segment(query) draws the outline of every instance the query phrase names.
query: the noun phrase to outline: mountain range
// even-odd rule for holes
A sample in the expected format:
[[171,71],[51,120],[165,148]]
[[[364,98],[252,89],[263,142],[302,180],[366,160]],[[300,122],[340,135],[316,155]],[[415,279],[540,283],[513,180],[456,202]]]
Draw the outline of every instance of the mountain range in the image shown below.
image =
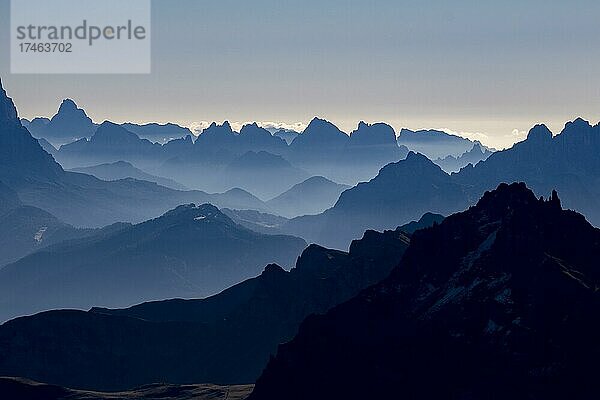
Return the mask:
[[589,399],[596,397],[596,366],[599,349],[600,272],[597,261],[600,254],[600,230],[590,225],[580,214],[562,209],[556,192],[547,200],[539,199],[523,184],[500,185],[495,191],[485,193],[477,205],[449,217],[434,227],[415,232],[401,262],[386,279],[324,315],[310,317],[303,322],[296,337],[290,342],[281,346],[257,382],[250,399],[355,399],[396,397],[421,399],[442,398],[468,399],[497,398],[526,399],[572,398]]
[[452,177],[447,174],[425,156],[411,152],[405,160],[386,165],[373,180],[356,186],[343,192],[334,206],[321,214],[297,217],[284,224],[282,231],[302,237],[309,241],[344,250],[354,238],[359,237],[365,229],[390,229],[418,218],[425,213],[430,212],[446,215],[465,208],[469,203],[463,187],[453,181]]
[[165,187],[177,190],[190,190],[172,179],[157,176],[149,174],[137,168],[129,162],[123,161],[118,161],[113,163],[108,163],[87,167],[74,168],[70,171],[92,175],[103,180],[111,181],[129,178],[151,182],[152,182]]
[[[385,278],[402,257],[410,241],[409,236],[400,229],[381,233],[367,230],[362,239],[352,243],[348,253],[312,245],[305,249],[290,272],[275,264],[268,265],[260,275],[236,285],[214,296],[200,300],[171,300],[146,303],[124,309],[94,308],[88,312],[66,310],[45,312],[29,317],[17,318],[0,326],[0,375],[22,376],[50,383],[83,389],[119,390],[153,382],[185,383],[189,382],[250,383],[257,378],[278,345],[291,339],[303,319],[313,313],[322,313],[351,298],[367,287]],[[215,238],[193,254],[199,257],[208,257],[205,247],[216,246]],[[234,253],[232,247],[222,251],[236,258],[242,258],[245,253]],[[145,247],[135,249],[138,256],[146,255]],[[139,278],[133,284],[127,280],[123,285],[140,286]]]
[[[419,130],[415,131],[408,129],[401,129],[397,139],[398,144],[406,146],[409,150],[423,154],[432,160],[442,159],[448,156],[459,157],[472,149],[474,145],[482,143],[475,141],[439,130]],[[493,149],[482,146],[489,151],[496,151]]]
[[[89,175],[64,171],[62,167],[40,145],[22,125],[13,102],[6,94],[0,82],[0,181],[15,191],[23,204],[39,208],[48,212],[64,222],[77,227],[98,227],[118,222],[139,222],[159,215],[180,204],[194,202],[210,202],[223,207],[253,209],[264,209],[264,205],[261,201],[245,192],[238,190],[214,195],[199,191],[177,191],[160,186],[154,183],[129,179],[112,182],[103,181]],[[107,130],[122,129],[108,124]]]
[[55,308],[87,308],[100,305],[108,307],[124,306],[143,301],[177,297],[202,297],[216,293],[242,280],[256,275],[265,264],[273,262],[290,267],[306,245],[303,240],[288,236],[259,234],[236,224],[212,205],[206,204],[201,206],[190,205],[180,206],[158,218],[132,226],[124,225],[76,240],[65,241],[45,248],[0,269],[0,319],[4,320],[18,316]]

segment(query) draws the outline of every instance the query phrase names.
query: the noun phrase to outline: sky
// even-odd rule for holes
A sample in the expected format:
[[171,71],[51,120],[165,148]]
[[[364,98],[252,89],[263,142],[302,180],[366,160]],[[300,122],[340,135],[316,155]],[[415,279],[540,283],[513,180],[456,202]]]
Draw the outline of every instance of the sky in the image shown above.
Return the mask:
[[206,121],[267,122],[302,128],[315,116],[328,119],[349,133],[361,121],[390,123],[398,132],[402,127],[443,129],[476,139],[500,149],[522,139],[535,123],[545,123],[557,134],[566,122],[580,116],[596,124],[600,118],[600,1],[511,1],[454,1],[254,0],[250,1],[160,0],[152,1],[152,73],[145,75],[10,75],[9,50],[9,0],[0,0],[0,76],[22,117],[52,116],[63,98],[72,98],[96,121],[173,122],[192,127],[202,126]]

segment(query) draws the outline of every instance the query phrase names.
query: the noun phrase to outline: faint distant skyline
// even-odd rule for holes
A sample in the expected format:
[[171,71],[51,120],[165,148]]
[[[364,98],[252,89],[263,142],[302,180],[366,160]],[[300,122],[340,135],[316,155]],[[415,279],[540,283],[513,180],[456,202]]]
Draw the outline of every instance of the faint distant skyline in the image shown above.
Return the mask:
[[52,116],[63,98],[72,98],[96,121],[173,122],[188,126],[200,126],[202,121],[258,121],[303,126],[315,116],[326,118],[350,133],[360,120],[389,122],[395,129],[443,128],[497,147],[505,147],[523,138],[523,133],[536,123],[544,122],[557,134],[566,122],[580,116],[595,123],[600,120],[600,26],[597,22],[600,6],[597,1],[428,1],[277,1],[273,0],[231,1],[154,0],[152,16],[152,75],[9,75],[9,0],[0,0],[0,77],[23,117]]

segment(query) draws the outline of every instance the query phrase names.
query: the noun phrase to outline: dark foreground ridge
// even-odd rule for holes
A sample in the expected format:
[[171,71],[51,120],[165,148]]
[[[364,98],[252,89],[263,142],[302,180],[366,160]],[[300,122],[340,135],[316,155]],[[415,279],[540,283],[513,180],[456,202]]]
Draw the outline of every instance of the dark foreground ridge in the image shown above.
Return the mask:
[[415,233],[401,263],[387,279],[324,315],[309,318],[301,325],[298,335],[289,343],[281,346],[258,381],[251,399],[365,399],[369,398],[452,399],[543,399],[566,398],[590,399],[597,397],[597,383],[600,324],[600,267],[600,231],[575,212],[563,210],[555,191],[549,200],[537,199],[525,184],[502,184],[494,191],[486,193],[476,206],[447,218],[439,225]]
[[103,392],[75,390],[52,385],[38,383],[33,381],[18,378],[0,377],[0,392],[4,398],[11,399],[42,400],[130,400],[149,399],[196,400],[244,400],[252,390],[252,385],[219,386],[207,384],[195,385],[180,385],[158,384],[148,385],[131,390],[120,392]]
[[302,321],[312,313],[324,313],[333,307],[354,297],[364,289],[383,280],[400,261],[409,244],[409,237],[399,229],[385,232],[366,231],[362,239],[353,242],[348,253],[312,245],[305,249],[294,268],[289,272],[274,264],[268,265],[259,277],[247,280],[216,295],[202,300],[171,300],[146,303],[126,309],[95,308],[88,312],[65,310],[52,311],[13,320],[0,326],[0,375],[17,376],[74,388],[100,390],[121,390],[156,382],[186,383],[209,382],[221,384],[254,383],[279,345],[292,339]]

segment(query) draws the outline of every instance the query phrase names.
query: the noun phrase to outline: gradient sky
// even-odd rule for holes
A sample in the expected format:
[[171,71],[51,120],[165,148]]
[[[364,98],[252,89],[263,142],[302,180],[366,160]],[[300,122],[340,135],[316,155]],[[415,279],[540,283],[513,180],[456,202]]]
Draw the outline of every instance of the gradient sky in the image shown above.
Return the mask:
[[305,124],[314,116],[324,117],[350,132],[361,119],[368,122],[385,121],[397,128],[442,128],[480,139],[485,143],[500,148],[511,144],[535,123],[544,122],[557,133],[566,121],[581,116],[596,123],[600,118],[600,1],[484,1],[426,1],[254,0],[250,1],[154,0],[152,14],[152,75],[10,75],[9,70],[9,0],[0,0],[0,77],[23,117],[53,116],[62,98],[71,97],[96,121],[176,122],[190,126],[206,121],[267,121]]

